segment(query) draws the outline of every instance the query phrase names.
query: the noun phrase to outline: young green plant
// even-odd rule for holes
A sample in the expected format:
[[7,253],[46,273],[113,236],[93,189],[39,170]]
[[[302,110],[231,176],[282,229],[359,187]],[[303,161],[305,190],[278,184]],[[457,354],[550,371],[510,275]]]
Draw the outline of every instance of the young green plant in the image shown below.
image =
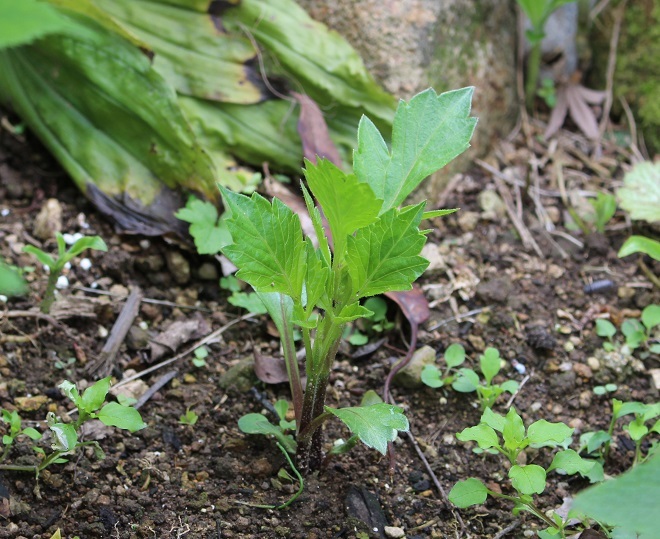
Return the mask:
[[38,248],[30,245],[24,247],[22,251],[34,255],[38,261],[49,269],[49,275],[46,290],[40,306],[42,312],[48,314],[55,299],[55,290],[57,282],[66,264],[83,252],[88,249],[92,249],[102,251],[107,251],[107,247],[103,239],[98,236],[91,236],[83,237],[74,242],[68,250],[66,247],[66,243],[62,234],[57,231],[56,236],[58,251],[57,257],[52,256]]
[[53,464],[67,462],[65,456],[75,453],[77,449],[88,446],[93,446],[98,458],[103,458],[104,454],[97,442],[93,441],[85,442],[79,440],[80,429],[86,421],[97,419],[106,425],[134,432],[145,427],[139,412],[134,408],[114,402],[105,403],[110,386],[110,376],[98,381],[84,391],[82,396],[74,384],[66,380],[59,385],[64,394],[73,402],[77,409],[78,415],[77,419],[70,423],[64,423],[50,411],[47,416],[47,424],[53,438],[52,451],[48,454],[41,448],[36,446],[32,449],[43,457],[38,464],[31,466],[2,464],[9,454],[11,447],[18,436],[25,435],[36,441],[42,437],[34,428],[21,428],[21,421],[17,412],[2,411],[2,420],[9,424],[9,432],[4,435],[2,439],[4,450],[0,459],[0,470],[33,472],[37,478],[42,470]]
[[[419,228],[422,220],[448,214],[454,210],[425,211],[425,202],[399,207],[421,181],[467,149],[477,120],[469,117],[473,88],[467,88],[437,95],[431,88],[415,96],[407,103],[401,100],[395,114],[391,150],[372,121],[363,116],[358,127],[358,148],[354,154],[354,173],[346,173],[327,160],[319,159],[316,165],[306,160],[304,172],[309,188],[303,187],[303,193],[318,245],[309,237],[304,237],[298,216],[277,198],[270,202],[256,193],[249,197],[220,188],[229,215],[225,221],[234,242],[224,248],[224,253],[238,269],[237,277],[247,282],[261,298],[279,331],[292,394],[296,421],[296,462],[304,474],[321,465],[321,425],[331,417],[338,417],[367,445],[383,453],[399,431],[408,430],[408,421],[399,407],[383,403],[362,407],[336,409],[324,405],[329,378],[344,329],[348,323],[372,313],[360,303],[363,299],[391,291],[408,290],[429,264],[420,254],[427,234]],[[303,391],[293,338],[294,328],[300,328],[306,353],[306,385]],[[327,219],[330,234],[326,235],[320,211]]]
[[[475,441],[479,447],[474,452],[498,453],[507,458],[509,466],[508,477],[515,494],[508,495],[488,489],[479,479],[471,478],[458,482],[451,490],[448,496],[450,501],[458,507],[463,508],[484,503],[488,496],[505,499],[514,503],[514,514],[524,511],[530,512],[546,524],[548,528],[538,533],[540,538],[547,539],[554,537],[566,537],[565,528],[569,523],[556,513],[549,516],[536,506],[533,496],[545,492],[547,474],[554,470],[560,470],[569,475],[578,474],[592,478],[599,467],[601,473],[596,475],[598,479],[602,479],[602,467],[595,461],[582,458],[576,451],[567,448],[574,430],[563,423],[552,423],[542,420],[534,422],[526,429],[521,418],[512,407],[505,417],[487,408],[484,412],[478,425],[464,429],[457,437],[461,441]],[[536,448],[560,448],[547,468],[536,464],[519,464],[519,455],[529,447]]]
[[444,357],[447,367],[443,375],[435,365],[428,365],[423,369],[421,377],[423,382],[430,387],[439,387],[451,385],[454,390],[465,393],[476,392],[482,411],[493,406],[499,396],[505,392],[513,394],[518,390],[519,384],[514,380],[506,380],[500,384],[492,382],[501,369],[501,358],[498,350],[491,347],[487,348],[479,358],[481,372],[483,376],[483,381],[473,369],[464,367],[457,370],[454,369],[465,362],[465,349],[459,344],[451,344],[445,353]]
[[614,338],[616,334],[616,327],[609,320],[603,319],[596,319],[595,324],[596,334],[608,340],[603,343],[603,348],[608,351],[614,351],[619,345],[625,353],[629,354],[642,347],[646,348],[646,351],[642,353],[644,355],[660,353],[660,343],[657,338],[654,339],[653,333],[660,324],[660,305],[652,304],[643,309],[640,319],[625,319],[621,325],[621,332],[625,339],[625,345],[620,345]]

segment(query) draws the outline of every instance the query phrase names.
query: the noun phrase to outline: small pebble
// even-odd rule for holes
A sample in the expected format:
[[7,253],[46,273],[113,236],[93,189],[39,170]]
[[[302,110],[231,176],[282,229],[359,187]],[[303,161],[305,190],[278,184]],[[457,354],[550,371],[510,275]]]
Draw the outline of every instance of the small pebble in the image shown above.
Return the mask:
[[67,233],[62,234],[64,241],[67,245],[72,245],[84,237],[84,235],[78,232],[73,234]]
[[98,336],[101,338],[105,338],[107,337],[109,333],[107,329],[105,327],[101,326],[99,326],[98,331]]
[[5,217],[9,215],[10,215],[11,212],[12,211],[6,208],[2,208],[4,209],[0,210],[0,216]]
[[660,368],[656,368],[654,369],[650,369],[648,372],[650,373],[654,387],[657,389],[655,390],[660,390]]
[[402,528],[398,527],[390,526],[385,526],[384,529],[385,536],[396,539],[397,538],[401,538],[405,537],[405,532]]
[[600,368],[600,361],[595,357],[592,356],[587,358],[587,364],[593,372],[594,371],[598,371]]
[[537,401],[533,403],[532,404],[530,407],[531,411],[535,412],[539,411],[542,407],[542,403],[538,401]]
[[63,275],[62,275],[58,277],[56,284],[56,288],[59,289],[66,289],[69,285],[69,281],[67,277]]
[[581,408],[586,409],[590,407],[592,402],[593,392],[590,390],[586,390],[582,392],[581,392],[579,396],[579,404]]
[[82,260],[81,258],[79,265],[82,270],[87,271],[92,268],[92,263],[90,259],[88,258],[83,258]]

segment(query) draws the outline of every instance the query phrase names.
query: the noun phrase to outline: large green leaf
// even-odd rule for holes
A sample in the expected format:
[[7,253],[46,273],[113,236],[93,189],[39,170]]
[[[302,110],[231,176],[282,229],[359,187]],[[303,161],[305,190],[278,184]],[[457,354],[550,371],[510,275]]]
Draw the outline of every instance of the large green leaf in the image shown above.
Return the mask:
[[224,253],[239,269],[236,275],[247,282],[258,292],[278,292],[289,296],[297,302],[301,301],[306,259],[305,244],[299,219],[286,205],[276,198],[271,203],[256,193],[249,197],[231,192],[225,188],[221,188],[224,201],[231,214],[226,221],[234,243],[225,247]]
[[522,494],[530,495],[535,493],[539,494],[543,492],[545,488],[546,472],[542,467],[534,464],[524,465],[513,465],[509,471],[509,477],[515,489]]
[[146,427],[146,425],[142,419],[140,413],[133,407],[122,405],[116,402],[112,402],[107,404],[99,411],[97,416],[105,425],[114,426],[118,428],[127,430],[130,432],[135,432]]
[[397,435],[397,431],[408,432],[409,424],[401,408],[396,406],[383,403],[378,403],[367,406],[336,409],[325,406],[325,410],[337,417],[348,426],[352,433],[358,435],[365,445],[375,449],[384,455],[387,451],[387,443],[393,441]]
[[634,235],[627,239],[621,247],[618,253],[619,258],[625,257],[635,253],[641,253],[646,254],[658,261],[660,261],[660,241],[655,240],[644,236]]
[[355,172],[360,180],[369,183],[377,197],[383,200],[382,213],[401,204],[423,179],[444,166],[469,147],[469,142],[476,125],[476,118],[469,118],[473,88],[466,88],[437,95],[433,89],[429,89],[413,97],[408,103],[401,101],[396,112],[393,128],[391,153],[373,122],[364,116],[360,122],[358,133],[358,148],[354,157]]
[[68,33],[75,32],[76,28],[72,21],[48,4],[37,0],[0,0],[0,48],[11,47],[29,43],[48,34],[57,33]]
[[394,208],[385,213],[374,223],[357,231],[355,235],[348,238],[348,249],[347,254],[348,270],[352,280],[353,294],[354,299],[375,295],[390,291],[410,289],[414,281],[421,275],[428,265],[428,261],[419,255],[426,239],[418,228],[424,208],[423,203],[400,210]]
[[660,529],[660,511],[658,511],[658,500],[660,500],[660,456],[656,455],[647,462],[639,465],[615,479],[592,487],[578,494],[574,500],[573,509],[599,521],[610,525],[619,527],[623,531],[632,534],[638,534],[639,539],[653,539],[657,536]]

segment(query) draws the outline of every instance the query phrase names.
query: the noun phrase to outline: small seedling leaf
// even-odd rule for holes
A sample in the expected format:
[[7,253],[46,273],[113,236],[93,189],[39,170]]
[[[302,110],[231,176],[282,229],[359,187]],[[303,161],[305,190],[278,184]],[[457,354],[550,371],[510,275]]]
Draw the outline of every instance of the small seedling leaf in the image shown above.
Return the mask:
[[525,437],[525,428],[521,417],[517,413],[515,409],[511,408],[505,417],[504,425],[502,433],[504,440],[504,446],[511,451],[520,447]]
[[660,324],[660,305],[648,305],[642,312],[641,319],[647,331],[651,330],[651,329]]
[[273,405],[276,411],[280,420],[286,420],[286,415],[289,409],[289,403],[284,399],[280,399]]
[[41,250],[31,245],[23,246],[23,252],[28,253],[34,256],[43,265],[49,268],[54,269],[56,265],[56,261],[53,257]]
[[25,427],[27,428],[23,429],[21,433],[29,437],[30,439],[34,440],[38,440],[42,438],[42,435],[35,429],[31,427]]
[[474,505],[478,505],[484,503],[487,498],[488,490],[484,484],[479,480],[475,478],[469,478],[469,479],[456,483],[449,493],[448,498],[453,504],[460,508],[465,508]]
[[487,449],[500,446],[499,438],[495,430],[489,426],[481,422],[480,424],[472,427],[468,427],[456,435],[457,439],[461,441],[475,441],[481,449]]
[[609,338],[613,337],[616,333],[616,329],[614,325],[608,320],[602,319],[596,319],[595,323],[596,329],[596,334],[601,337],[610,339]]
[[441,209],[435,210],[425,211],[422,217],[422,220],[425,220],[434,218],[441,217],[452,214],[458,211],[460,208],[454,208],[450,209]]
[[452,385],[453,389],[459,392],[463,392],[467,393],[475,391],[479,384],[479,377],[472,369],[462,368],[457,373],[456,377]]
[[387,450],[387,443],[393,441],[397,435],[397,431],[407,432],[409,428],[408,421],[404,414],[402,409],[396,406],[383,403],[362,407],[355,407],[336,409],[325,406],[326,411],[336,416],[348,426],[352,433],[358,435],[365,445],[374,448],[384,455]]
[[529,442],[535,446],[554,446],[563,442],[572,435],[574,429],[569,427],[563,423],[551,423],[542,419],[531,424],[528,428],[528,435]]
[[493,378],[496,376],[500,369],[500,355],[497,349],[490,347],[485,350],[483,355],[480,356],[480,365],[481,371],[488,385],[490,384]]
[[228,297],[228,302],[233,305],[244,309],[248,312],[254,314],[266,314],[267,309],[259,297],[256,293],[236,292]]
[[512,380],[506,380],[506,381],[501,384],[500,383],[500,388],[504,391],[505,391],[513,395],[514,394],[518,391],[519,385],[518,381]]
[[369,406],[375,404],[382,403],[383,399],[375,391],[370,389],[365,392],[361,400],[360,406]]
[[638,441],[648,434],[649,431],[644,422],[642,417],[639,417],[629,423],[628,425],[624,426],[624,430],[628,431],[629,435],[633,441]]
[[277,441],[281,443],[289,453],[295,453],[296,449],[295,443],[291,436],[285,435],[281,429],[270,423],[264,415],[256,413],[250,413],[241,417],[238,422],[238,426],[241,431],[247,434],[254,434],[271,435],[275,437]]
[[634,401],[630,402],[622,402],[616,399],[613,399],[613,414],[616,419],[618,419],[626,415],[633,414],[643,414],[648,410],[648,405],[643,403]]
[[599,449],[602,445],[610,441],[611,441],[611,437],[604,429],[599,431],[586,433],[580,437],[580,444],[581,448],[586,446],[587,453],[592,453]]
[[636,164],[624,177],[624,187],[617,190],[617,196],[623,209],[630,213],[631,218],[635,220],[644,220],[651,222],[660,221],[660,164],[648,161],[644,161]]
[[423,369],[421,373],[421,379],[424,384],[430,387],[434,388],[438,388],[443,386],[443,381],[441,373],[436,365],[427,364]]
[[111,377],[106,377],[96,382],[84,391],[80,403],[80,408],[89,413],[95,412],[97,410],[102,406],[105,401],[107,395],[111,384]]
[[142,419],[139,412],[135,408],[124,406],[116,402],[112,402],[105,405],[98,413],[98,419],[102,421],[105,425],[113,426],[133,432],[143,429],[147,426]]
[[63,258],[68,261],[74,258],[85,250],[90,249],[106,252],[108,249],[106,244],[102,238],[98,236],[88,236],[81,238],[74,243],[65,254]]
[[505,419],[502,415],[492,411],[490,408],[486,408],[483,413],[481,417],[481,423],[484,423],[502,434],[504,427],[505,423]]
[[457,343],[452,343],[446,350],[444,354],[444,358],[446,363],[448,367],[453,368],[457,367],[464,363],[465,359],[465,350],[463,346]]
[[643,253],[648,255],[656,261],[660,261],[660,241],[638,235],[633,235],[624,242],[617,255],[620,259],[635,253]]
[[217,209],[212,203],[201,200],[195,197],[190,197],[185,207],[180,209],[175,215],[178,219],[190,223],[189,232],[194,240],[196,248],[199,254],[207,254],[214,255],[221,251],[221,249],[232,242],[231,235],[225,223],[224,219],[219,219]]
[[535,493],[539,494],[543,492],[545,488],[546,472],[541,466],[531,464],[522,466],[516,465],[512,466],[508,474],[514,488],[520,493],[530,495]]
[[578,473],[583,476],[587,476],[591,471],[596,461],[585,459],[580,456],[577,452],[571,449],[560,451],[555,455],[551,464],[547,470],[547,472],[557,469],[562,470],[568,474],[571,475]]

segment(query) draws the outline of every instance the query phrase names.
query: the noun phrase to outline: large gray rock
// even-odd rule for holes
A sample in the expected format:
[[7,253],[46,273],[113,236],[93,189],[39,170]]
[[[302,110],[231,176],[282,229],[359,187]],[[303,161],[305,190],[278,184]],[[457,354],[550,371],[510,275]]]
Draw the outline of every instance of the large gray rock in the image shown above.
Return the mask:
[[408,98],[431,85],[439,92],[467,86],[476,86],[473,111],[480,119],[470,150],[452,166],[432,179],[418,196],[428,196],[432,201],[441,190],[447,178],[457,171],[465,168],[470,159],[488,153],[496,139],[510,131],[516,119],[515,74],[516,18],[512,0],[297,0],[312,16],[343,35],[361,55],[369,69],[388,91],[401,98]]

